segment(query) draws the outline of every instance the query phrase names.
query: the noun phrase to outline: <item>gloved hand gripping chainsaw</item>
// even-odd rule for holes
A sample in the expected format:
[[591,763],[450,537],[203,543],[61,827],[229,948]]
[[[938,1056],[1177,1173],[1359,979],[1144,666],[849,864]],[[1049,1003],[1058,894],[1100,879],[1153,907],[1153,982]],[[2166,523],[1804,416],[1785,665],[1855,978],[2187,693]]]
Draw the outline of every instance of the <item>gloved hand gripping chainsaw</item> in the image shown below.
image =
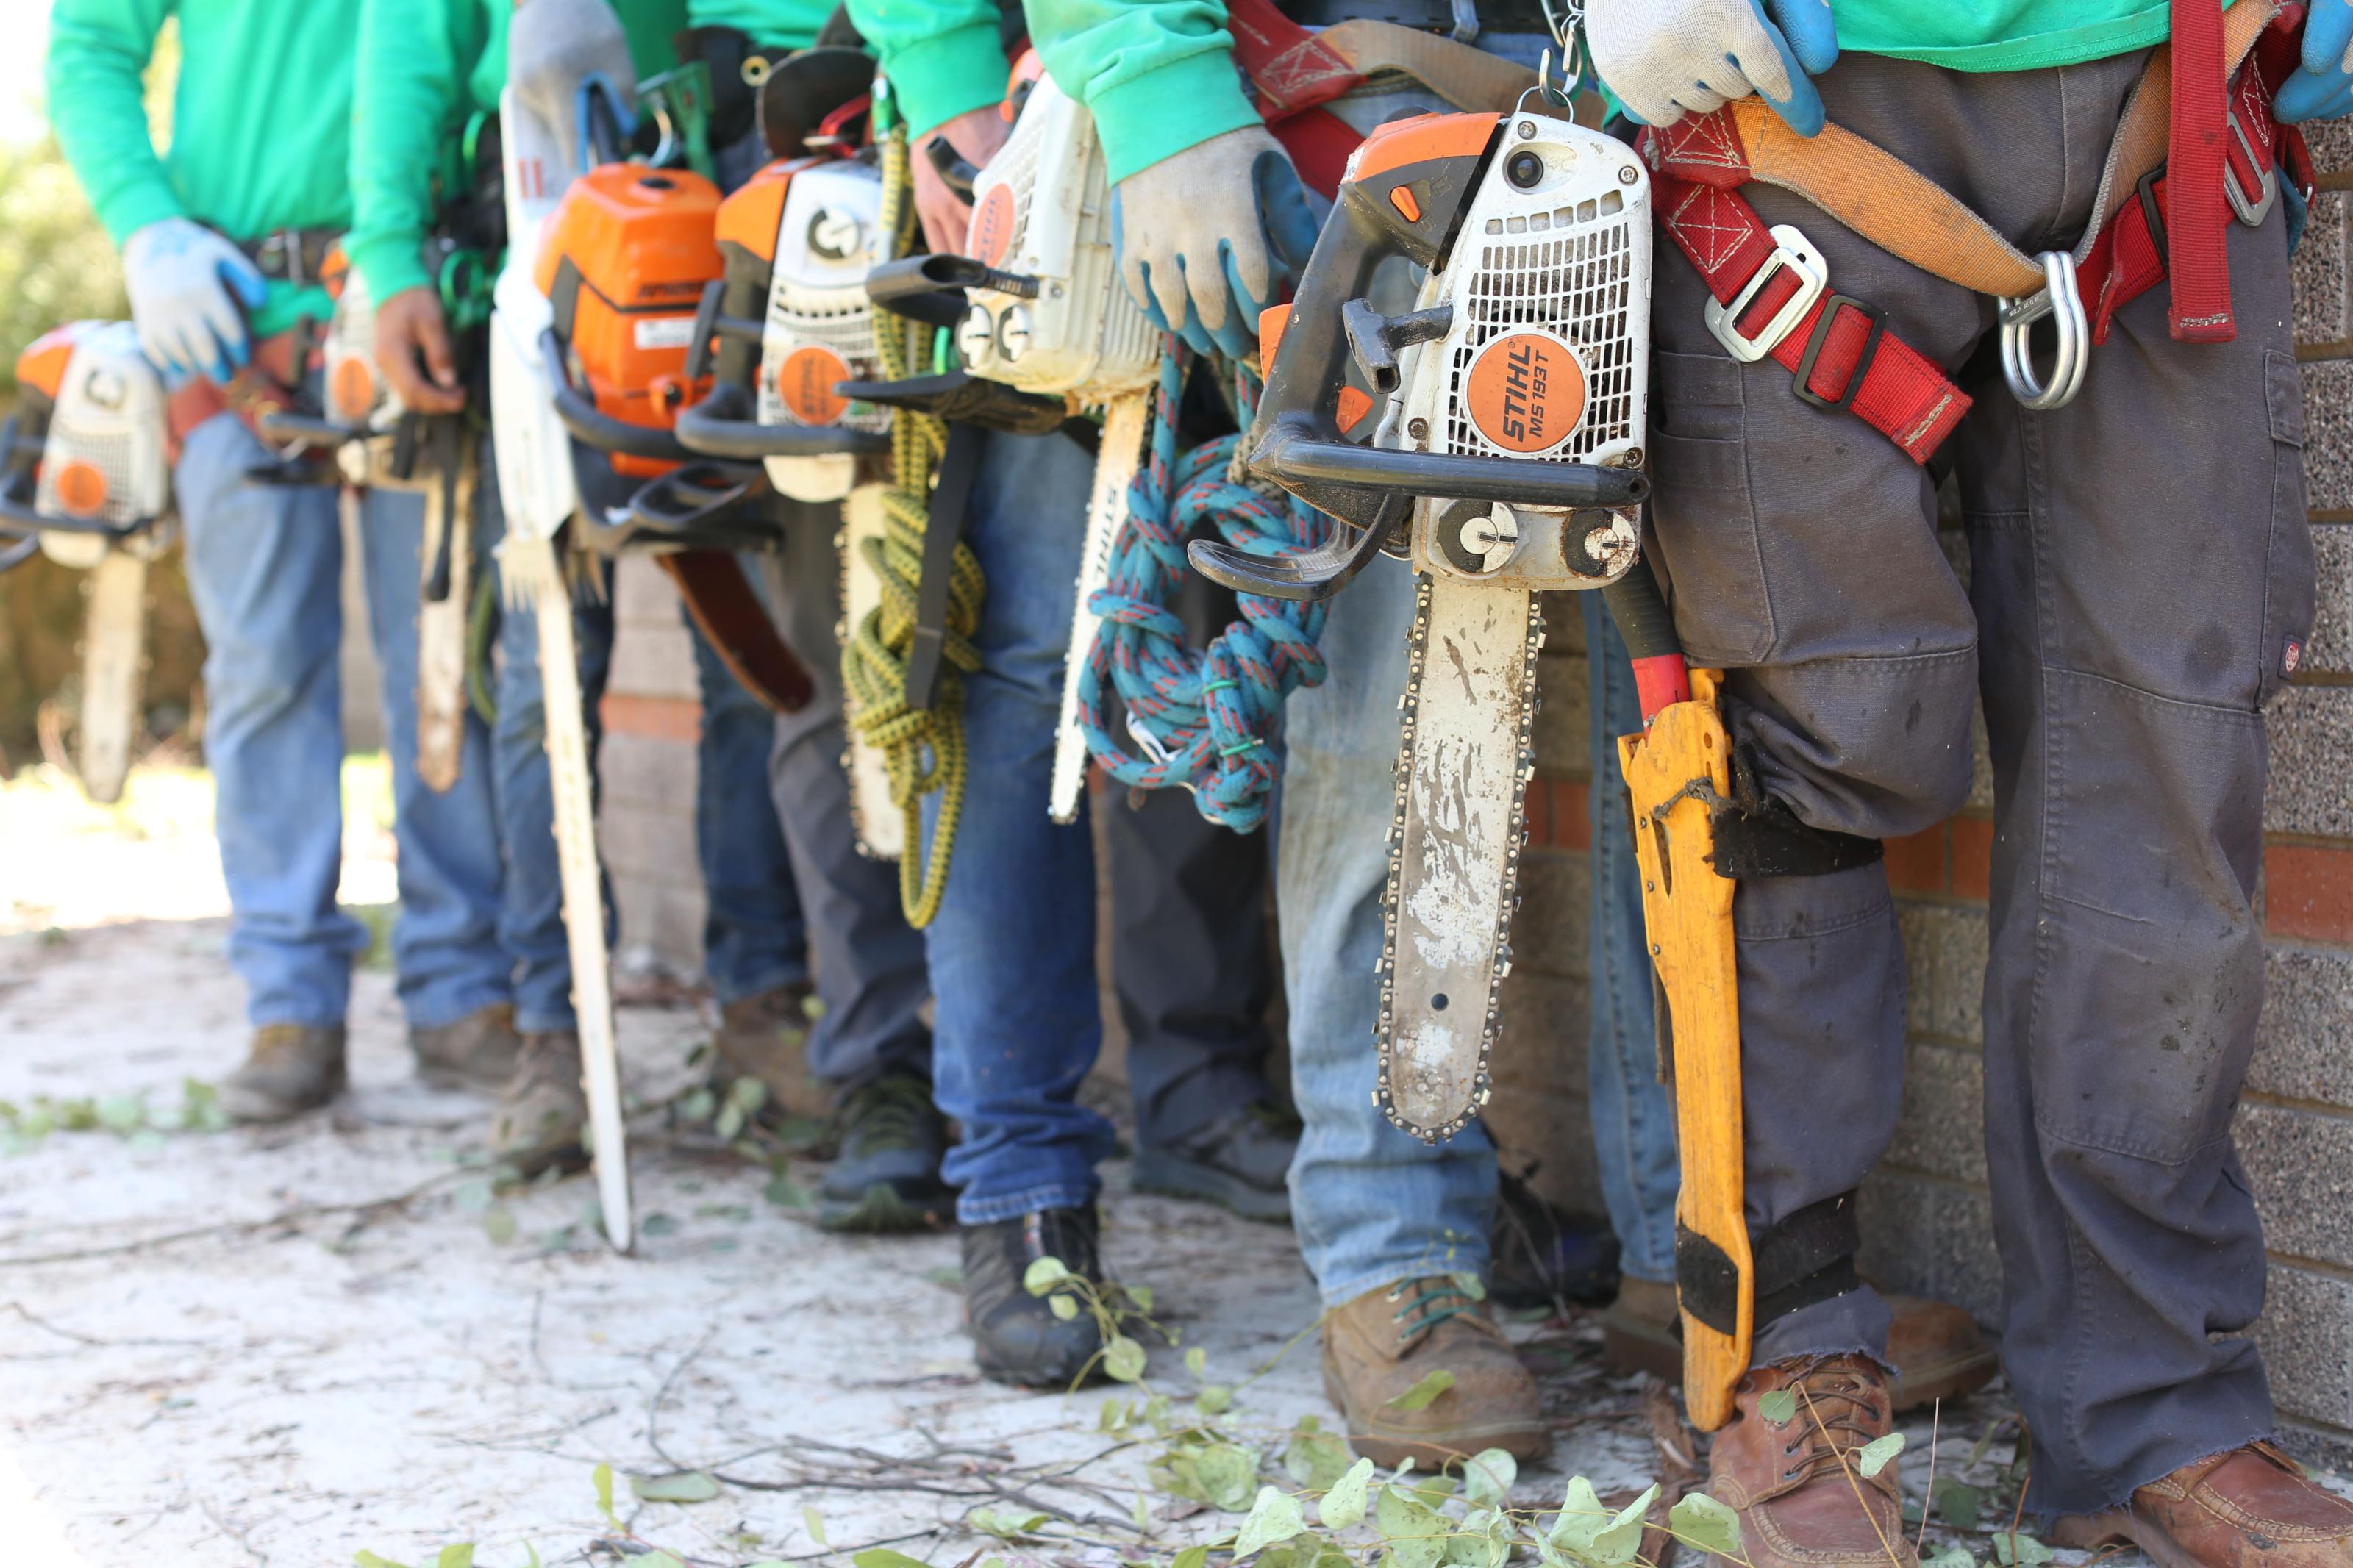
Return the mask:
[[[1293,599],[1332,595],[1385,550],[1409,553],[1418,584],[1385,913],[1377,1099],[1396,1124],[1432,1142],[1459,1131],[1486,1100],[1522,852],[1542,624],[1535,595],[1563,589],[1603,591],[1635,655],[1647,731],[1621,743],[1641,837],[1650,938],[1672,1015],[1685,1181],[1679,1215],[1686,1247],[1712,1247],[1743,1283],[1749,1274],[1741,1184],[1739,1069],[1728,882],[1710,870],[1707,796],[1728,787],[1726,745],[1709,671],[1688,679],[1654,580],[1639,556],[1651,256],[1649,176],[1630,148],[1569,121],[1530,94],[1514,113],[1427,115],[1382,125],[1356,151],[1293,305],[1268,311],[1260,331],[1271,369],[1250,443],[1251,468],[1340,521],[1342,536],[1318,557],[1271,563],[1202,540],[1189,547],[1196,568],[1236,590]],[[1721,1323],[1686,1317],[1687,1394],[1702,1426],[1720,1426],[1748,1354],[1746,1289],[1737,1316]],[[1364,299],[1377,265],[1393,256],[1428,269],[1413,311],[1385,318]],[[1344,375],[1352,361],[1377,398],[1374,418],[1343,420]]]

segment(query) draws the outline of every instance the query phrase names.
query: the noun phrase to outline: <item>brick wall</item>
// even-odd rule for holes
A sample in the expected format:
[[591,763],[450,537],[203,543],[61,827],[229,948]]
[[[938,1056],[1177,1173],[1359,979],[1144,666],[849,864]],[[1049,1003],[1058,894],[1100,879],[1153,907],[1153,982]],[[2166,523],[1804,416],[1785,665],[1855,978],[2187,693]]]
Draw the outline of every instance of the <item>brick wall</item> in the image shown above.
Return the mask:
[[615,577],[616,644],[602,710],[604,735],[599,759],[599,840],[619,919],[618,955],[632,968],[649,959],[659,970],[687,978],[701,976],[704,901],[694,836],[695,744],[700,724],[700,702],[692,652],[675,588],[649,558],[623,558]]

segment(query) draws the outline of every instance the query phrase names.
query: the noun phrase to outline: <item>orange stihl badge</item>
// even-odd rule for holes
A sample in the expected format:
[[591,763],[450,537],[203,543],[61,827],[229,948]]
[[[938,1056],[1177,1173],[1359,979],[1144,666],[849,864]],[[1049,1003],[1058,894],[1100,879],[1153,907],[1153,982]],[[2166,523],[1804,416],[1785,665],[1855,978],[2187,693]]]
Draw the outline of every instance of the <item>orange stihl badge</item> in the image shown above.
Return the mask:
[[777,395],[797,421],[807,426],[827,426],[837,422],[848,409],[848,400],[836,394],[835,384],[849,377],[849,366],[829,348],[813,345],[800,348],[786,357],[777,373]]
[[988,190],[973,216],[967,240],[966,251],[988,267],[1001,266],[1010,247],[1015,225],[1016,200],[1010,184],[998,184]]
[[1523,331],[1494,340],[1481,350],[1471,369],[1465,386],[1466,404],[1474,425],[1487,442],[1505,451],[1526,455],[1557,447],[1578,426],[1587,405],[1587,377],[1573,350],[1564,342],[1546,332]]

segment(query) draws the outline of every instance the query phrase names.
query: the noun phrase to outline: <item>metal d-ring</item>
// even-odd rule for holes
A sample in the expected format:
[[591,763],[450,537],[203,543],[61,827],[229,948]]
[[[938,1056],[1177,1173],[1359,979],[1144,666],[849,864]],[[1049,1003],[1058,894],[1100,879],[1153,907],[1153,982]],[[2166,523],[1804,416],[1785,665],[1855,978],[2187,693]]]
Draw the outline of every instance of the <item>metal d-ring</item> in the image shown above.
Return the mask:
[[[2038,411],[2054,410],[2072,401],[2080,389],[2088,363],[2089,337],[2088,321],[2077,285],[2075,261],[2070,253],[2054,249],[2040,256],[2046,280],[2044,289],[2031,295],[2003,301],[2000,309],[2000,346],[2005,382],[2022,406]],[[2037,376],[2031,344],[2031,327],[2046,316],[2052,318],[2057,332],[2057,349],[2047,379]]]

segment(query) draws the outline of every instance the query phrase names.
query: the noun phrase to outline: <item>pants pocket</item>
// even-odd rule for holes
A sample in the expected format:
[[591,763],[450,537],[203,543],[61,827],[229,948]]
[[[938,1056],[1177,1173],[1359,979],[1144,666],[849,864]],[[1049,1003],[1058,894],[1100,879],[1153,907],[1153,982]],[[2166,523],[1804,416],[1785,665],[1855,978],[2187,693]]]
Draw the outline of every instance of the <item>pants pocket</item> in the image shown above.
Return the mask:
[[2305,427],[2300,374],[2293,357],[2274,350],[2264,354],[2265,392],[2274,450],[2272,512],[2266,565],[2259,704],[2267,704],[2283,683],[2295,672],[2310,637],[2315,616],[2316,570],[2304,476]]
[[1771,653],[1776,639],[1744,447],[1745,419],[1739,366],[1726,358],[1662,352],[1657,356],[1652,426],[1652,531],[1671,586],[1677,628],[1689,656],[1698,663],[1736,666],[1762,663]]

